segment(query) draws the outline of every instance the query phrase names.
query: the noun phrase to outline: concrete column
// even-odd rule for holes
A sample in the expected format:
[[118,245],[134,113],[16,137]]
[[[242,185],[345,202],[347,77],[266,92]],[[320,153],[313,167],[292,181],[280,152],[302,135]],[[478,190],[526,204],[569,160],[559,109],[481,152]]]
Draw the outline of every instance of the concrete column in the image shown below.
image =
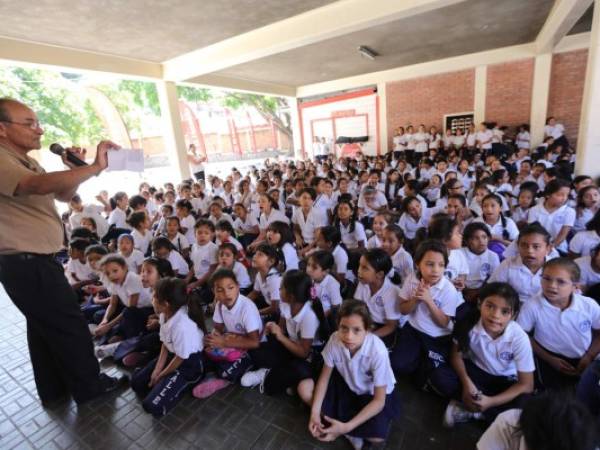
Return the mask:
[[297,98],[293,97],[287,97],[288,102],[290,109],[290,113],[292,133],[292,142],[294,153],[294,159],[299,160],[304,159],[304,153],[302,147],[302,141],[300,121],[299,111]]
[[600,0],[595,0],[590,44],[587,64],[586,75],[578,140],[575,170],[577,174],[585,174],[595,177],[600,176],[600,64]]
[[476,125],[484,121],[485,121],[486,93],[487,87],[487,66],[478,66],[475,70],[475,81],[474,104],[474,124]]
[[544,128],[547,114],[552,62],[552,53],[545,53],[535,56],[530,118],[531,149],[535,149],[538,145],[542,143],[544,135]]
[[191,178],[191,173],[187,157],[187,150],[179,112],[178,98],[176,86],[174,82],[166,81],[157,81],[156,83],[160,104],[163,127],[163,136],[165,147],[170,161],[176,168],[182,179],[186,179]]
[[387,112],[387,102],[386,83],[377,83],[378,107],[378,114],[377,114],[379,134],[379,147],[381,155],[385,155],[388,151],[388,135]]

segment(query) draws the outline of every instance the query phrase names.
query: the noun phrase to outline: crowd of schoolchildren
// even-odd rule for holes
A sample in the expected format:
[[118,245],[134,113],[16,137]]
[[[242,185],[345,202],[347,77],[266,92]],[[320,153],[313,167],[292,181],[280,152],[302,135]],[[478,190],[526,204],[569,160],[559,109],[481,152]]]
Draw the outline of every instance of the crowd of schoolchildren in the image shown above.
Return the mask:
[[438,134],[435,128],[398,129],[393,140],[394,149],[386,155],[337,159],[333,154],[314,161],[265,162],[264,168],[243,174],[234,169],[223,179],[217,177],[155,187],[143,182],[135,195],[100,193],[97,205],[86,205],[75,195],[65,220],[69,237],[69,259],[64,269],[78,295],[96,344],[97,358],[111,358],[132,370],[131,387],[141,397],[145,410],[159,418],[173,408],[186,391],[202,399],[234,383],[256,388],[268,395],[296,394],[310,407],[309,430],[315,438],[328,442],[344,435],[355,448],[383,448],[392,420],[400,415],[401,401],[395,380],[402,378],[449,401],[442,420],[446,427],[475,419],[491,425],[479,441],[479,449],[540,448],[593,449],[600,406],[600,212],[600,190],[589,176],[573,176],[574,157],[559,124],[550,120],[543,146],[531,149],[526,124],[513,137],[493,124],[481,124],[479,131]]

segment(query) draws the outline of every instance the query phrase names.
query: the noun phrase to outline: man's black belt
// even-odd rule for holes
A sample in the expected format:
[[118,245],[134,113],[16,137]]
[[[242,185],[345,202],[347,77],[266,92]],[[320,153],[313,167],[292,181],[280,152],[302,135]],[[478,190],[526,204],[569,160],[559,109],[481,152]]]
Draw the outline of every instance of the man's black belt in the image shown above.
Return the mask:
[[47,254],[43,254],[24,252],[20,252],[22,253],[18,253],[6,255],[0,255],[0,262],[8,262],[17,260],[20,261],[25,261],[39,259],[53,259],[56,255],[56,253]]

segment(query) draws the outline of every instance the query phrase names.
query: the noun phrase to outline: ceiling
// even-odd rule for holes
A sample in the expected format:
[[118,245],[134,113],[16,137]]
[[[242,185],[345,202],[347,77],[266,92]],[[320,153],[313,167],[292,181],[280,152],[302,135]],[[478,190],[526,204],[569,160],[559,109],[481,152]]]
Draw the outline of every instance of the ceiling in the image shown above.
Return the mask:
[[[215,73],[220,75],[296,86],[345,77],[475,52],[534,41],[553,4],[553,0],[468,0],[467,2],[439,9],[410,18],[400,20],[243,64]],[[381,54],[374,61],[361,57],[357,50],[358,45],[366,45]]]
[[231,37],[333,2],[334,0],[185,0],[84,0],[80,1],[66,0],[36,0],[27,2],[9,1],[0,1],[0,15],[2,23],[0,35],[7,37],[51,44],[108,54],[156,62],[160,62]]
[[585,13],[568,33],[570,35],[591,31],[592,26],[593,14],[593,3]]

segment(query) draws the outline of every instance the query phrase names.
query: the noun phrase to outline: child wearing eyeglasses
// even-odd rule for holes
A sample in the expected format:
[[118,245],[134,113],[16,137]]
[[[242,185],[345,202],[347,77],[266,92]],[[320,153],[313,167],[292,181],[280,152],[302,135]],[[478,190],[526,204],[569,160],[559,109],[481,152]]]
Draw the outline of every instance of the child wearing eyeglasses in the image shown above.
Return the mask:
[[531,335],[533,348],[536,358],[538,373],[538,384],[545,389],[559,389],[575,385],[578,381],[581,374],[597,356],[600,351],[600,337],[597,333],[600,329],[600,306],[592,299],[577,293],[577,284],[580,278],[580,270],[576,263],[567,258],[555,258],[544,264],[541,280],[541,294],[524,303],[517,320],[523,329]]

